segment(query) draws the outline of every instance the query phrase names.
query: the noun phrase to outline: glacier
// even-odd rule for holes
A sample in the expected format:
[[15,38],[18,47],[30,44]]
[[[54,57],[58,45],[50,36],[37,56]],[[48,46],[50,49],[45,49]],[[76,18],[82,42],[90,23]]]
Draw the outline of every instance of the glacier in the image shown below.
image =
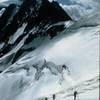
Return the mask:
[[[91,12],[85,12],[88,14],[83,14],[83,10],[79,11],[79,14],[82,13],[80,19],[79,16],[77,20],[77,16],[73,17],[73,15],[70,15],[78,21],[70,21],[65,23],[65,29],[56,36],[50,40],[48,36],[46,37],[39,37],[35,40],[35,44],[34,42],[30,42],[29,44],[24,45],[24,43],[28,35],[27,35],[10,51],[5,55],[0,58],[0,72],[1,70],[0,77],[0,100],[46,100],[46,98],[49,100],[53,100],[52,96],[55,94],[56,98],[55,100],[74,100],[73,95],[74,91],[78,91],[78,99],[81,100],[99,100],[99,50],[100,28],[100,13],[98,7],[96,8],[91,10]],[[28,23],[24,23],[15,33],[15,34],[11,36],[8,42],[9,43],[14,43],[21,34],[23,34],[24,30]],[[34,44],[36,48],[37,49],[30,51],[32,52],[26,52],[21,55],[13,64],[12,62],[15,53],[21,48],[27,49],[28,48],[33,46]],[[2,48],[4,44],[4,42],[0,43],[0,48]],[[66,65],[65,69],[61,66]],[[57,23],[58,25],[63,23]],[[35,31],[33,28],[31,31]],[[76,13],[76,11],[73,12]]]

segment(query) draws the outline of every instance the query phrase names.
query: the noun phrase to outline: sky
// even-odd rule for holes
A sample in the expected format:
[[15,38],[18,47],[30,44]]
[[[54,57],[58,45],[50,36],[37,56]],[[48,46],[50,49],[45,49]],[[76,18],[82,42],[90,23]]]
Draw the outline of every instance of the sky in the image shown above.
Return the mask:
[[9,1],[7,0],[0,0],[0,2]]
[[70,3],[68,2],[72,0],[70,0],[55,0],[63,4]]

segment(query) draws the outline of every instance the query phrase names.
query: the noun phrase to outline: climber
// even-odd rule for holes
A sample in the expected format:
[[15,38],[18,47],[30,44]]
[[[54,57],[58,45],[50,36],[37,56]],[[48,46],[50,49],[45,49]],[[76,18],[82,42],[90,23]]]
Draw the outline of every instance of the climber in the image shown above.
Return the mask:
[[48,100],[47,96],[45,99],[46,100]]
[[53,100],[55,100],[55,94],[53,94]]
[[76,100],[76,98],[78,94],[78,92],[76,91],[74,91],[74,100]]

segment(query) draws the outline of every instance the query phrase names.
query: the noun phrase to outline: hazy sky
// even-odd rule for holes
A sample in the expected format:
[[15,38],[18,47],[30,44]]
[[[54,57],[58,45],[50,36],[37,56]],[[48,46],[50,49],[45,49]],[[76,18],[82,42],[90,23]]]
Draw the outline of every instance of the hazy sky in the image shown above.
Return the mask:
[[0,0],[0,2],[9,1],[7,0]]
[[55,0],[61,3],[66,4],[67,1],[70,1],[68,0]]

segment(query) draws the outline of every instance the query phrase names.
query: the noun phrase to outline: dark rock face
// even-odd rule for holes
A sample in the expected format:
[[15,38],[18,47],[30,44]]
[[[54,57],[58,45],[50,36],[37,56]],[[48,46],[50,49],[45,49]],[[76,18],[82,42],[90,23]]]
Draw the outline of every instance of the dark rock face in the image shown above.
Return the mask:
[[[12,4],[8,6],[4,12],[0,19],[0,41],[5,41],[7,39],[5,37],[7,36],[5,30],[7,30],[6,26],[8,25],[9,27],[10,19],[13,15],[14,12],[16,8],[16,5],[14,4]],[[9,31],[8,30],[8,32],[9,32]]]
[[16,7],[16,5],[14,4],[12,4],[8,6],[3,14],[0,19],[0,30],[2,30],[8,22],[9,18],[11,17],[13,12]]
[[[1,57],[7,53],[13,48],[17,45],[18,45],[21,40],[27,35],[28,35],[24,42],[23,46],[19,49],[15,56],[15,60],[14,58],[13,63],[25,52],[34,50],[37,47],[34,47],[34,46],[27,49],[24,49],[24,45],[25,46],[32,42],[33,44],[34,39],[38,38],[39,37],[44,37],[49,36],[50,38],[51,39],[56,36],[58,32],[60,32],[64,30],[64,24],[57,25],[53,26],[53,24],[63,21],[65,21],[72,20],[70,16],[61,8],[57,2],[53,1],[54,2],[50,2],[47,0],[24,0],[22,4],[19,8],[17,12],[15,13],[13,17],[12,16],[13,15],[13,13],[17,7],[15,4],[12,4],[7,7],[5,12],[3,14],[0,19],[0,42],[5,42],[5,44],[2,49],[1,47],[0,53],[0,57]],[[15,32],[25,23],[27,23],[27,26],[25,28],[23,33],[12,43],[10,43],[8,42],[10,37],[15,34]],[[12,19],[9,23],[9,19],[12,17]]]

